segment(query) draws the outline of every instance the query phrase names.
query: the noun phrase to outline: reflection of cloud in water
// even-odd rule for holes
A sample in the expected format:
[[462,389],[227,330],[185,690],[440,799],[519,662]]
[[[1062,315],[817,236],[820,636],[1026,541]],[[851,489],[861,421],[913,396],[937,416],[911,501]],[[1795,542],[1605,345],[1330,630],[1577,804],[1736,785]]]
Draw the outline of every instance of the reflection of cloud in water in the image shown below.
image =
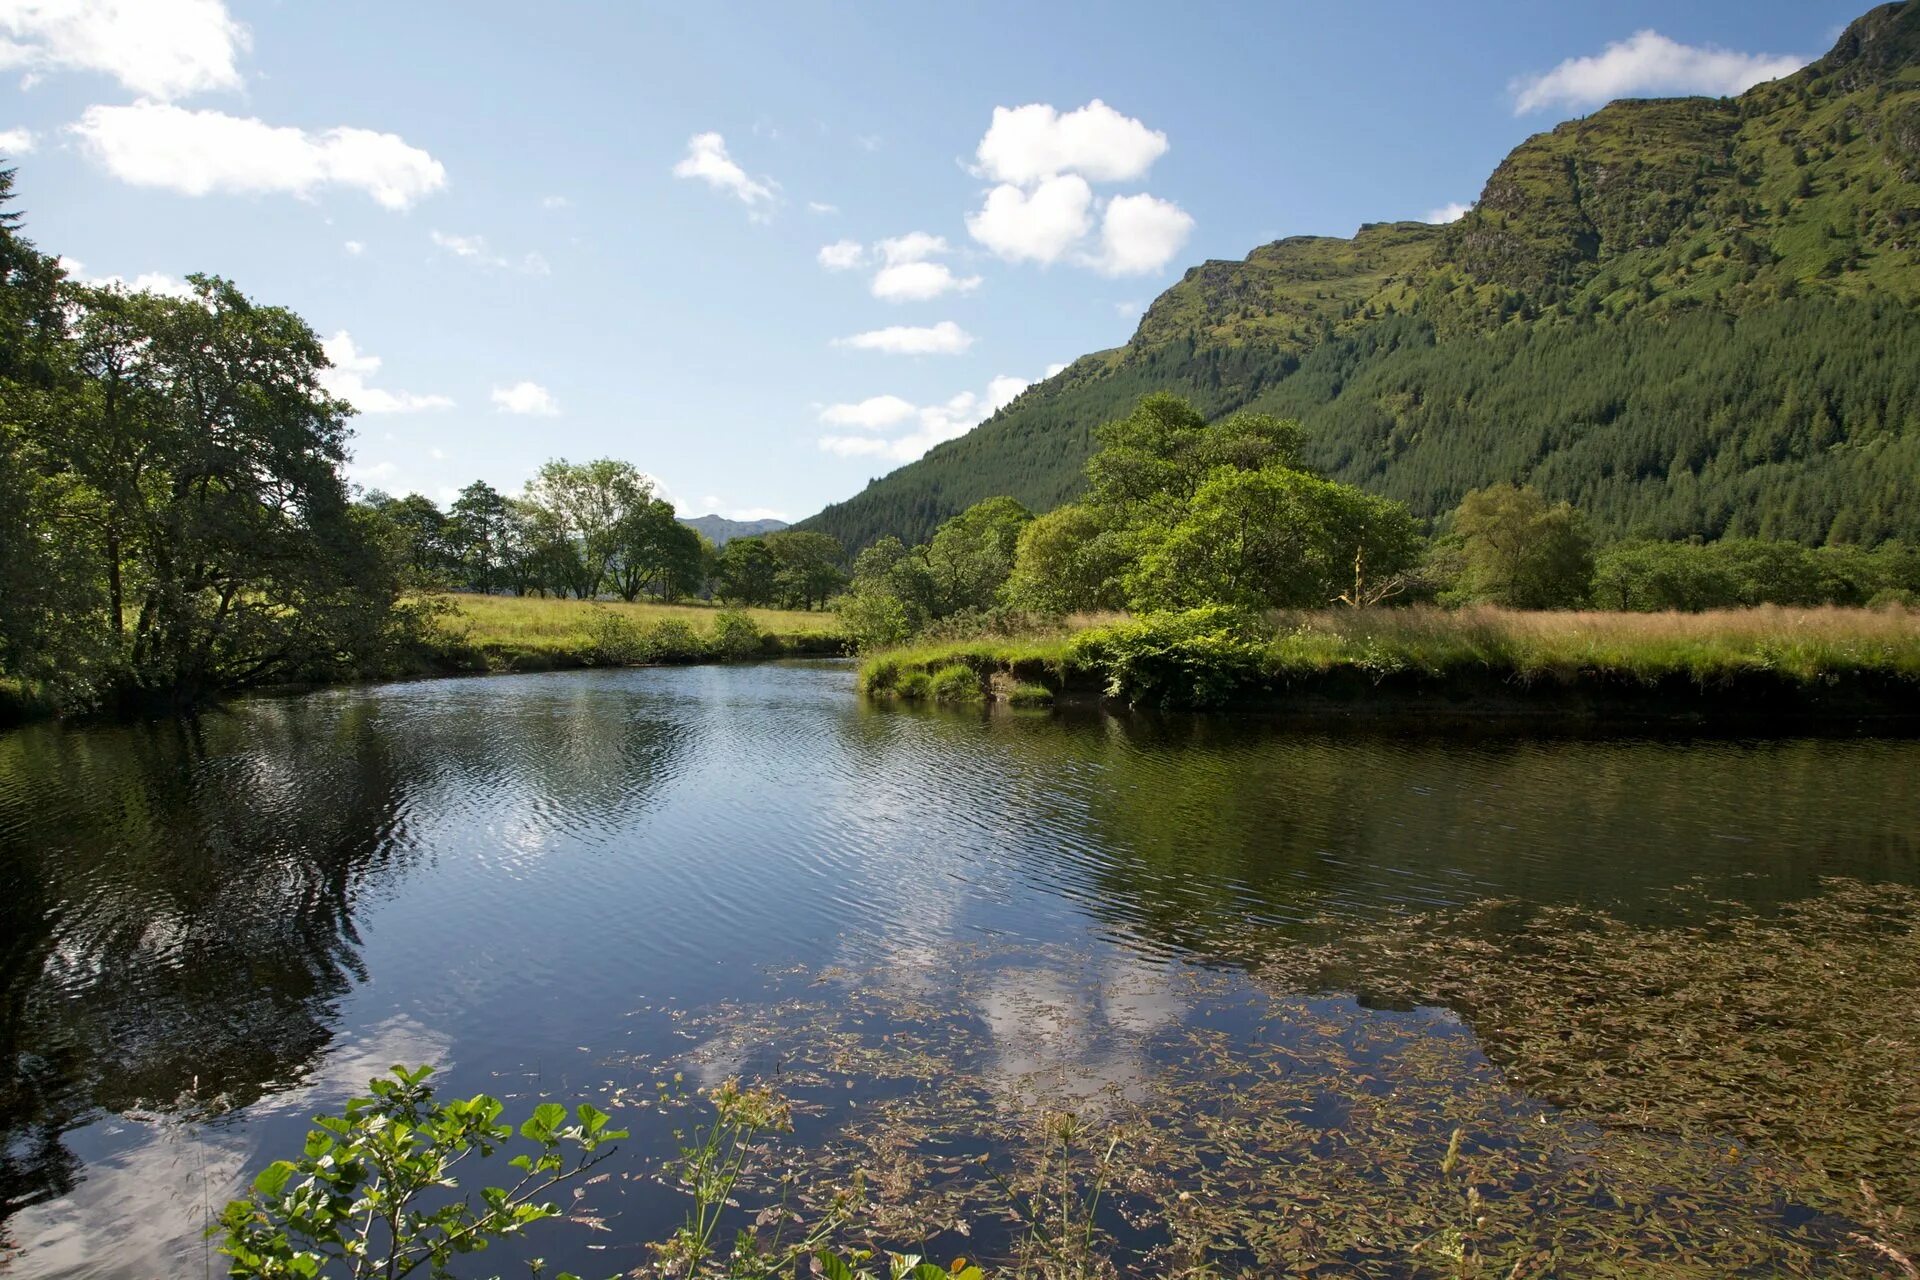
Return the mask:
[[[109,1153],[89,1158],[84,1176],[69,1195],[18,1212],[8,1224],[17,1239],[31,1242],[5,1269],[9,1280],[89,1274],[200,1274],[203,1255],[211,1260],[205,1274],[222,1274],[221,1261],[201,1234],[205,1223],[245,1189],[254,1170],[284,1152],[261,1152],[245,1124],[270,1118],[303,1121],[322,1110],[337,1110],[345,1097],[365,1092],[367,1082],[396,1064],[447,1063],[448,1037],[398,1015],[336,1045],[302,1083],[262,1100],[238,1115],[242,1125],[220,1120],[201,1123],[178,1114],[138,1111],[100,1122],[94,1134]],[[180,1105],[190,1113],[196,1104],[184,1098]]]
[[992,1060],[983,1073],[990,1084],[1013,1100],[1052,1097],[1087,1102],[1111,1091],[1136,1101],[1152,1068],[1140,1040],[1180,1020],[1187,1004],[1172,988],[1165,972],[1129,956],[1110,957],[1086,982],[1057,971],[1035,967],[1002,970],[979,995],[975,1003],[992,1039]]

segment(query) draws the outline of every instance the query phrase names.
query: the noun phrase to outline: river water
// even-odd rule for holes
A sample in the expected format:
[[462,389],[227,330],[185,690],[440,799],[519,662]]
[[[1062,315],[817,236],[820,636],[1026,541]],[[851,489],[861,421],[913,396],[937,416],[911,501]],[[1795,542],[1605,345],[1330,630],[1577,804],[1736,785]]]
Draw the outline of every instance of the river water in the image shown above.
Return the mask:
[[[1840,878],[1871,885],[1920,883],[1920,742],[1849,737],[1771,741],[1303,731],[1228,720],[1121,720],[1093,713],[934,712],[863,704],[844,663],[791,663],[424,681],[246,701],[192,724],[23,729],[0,737],[0,980],[4,981],[0,1270],[15,1276],[220,1275],[199,1228],[266,1161],[297,1148],[306,1123],[393,1062],[436,1062],[446,1091],[600,1100],[635,1134],[568,1222],[545,1224],[525,1251],[595,1276],[636,1268],[682,1206],[652,1175],[691,1111],[644,1105],[665,1081],[689,1092],[729,1074],[781,1075],[814,1103],[790,1143],[821,1142],[881,1101],[940,1086],[942,1067],[895,1070],[909,1054],[966,1072],[990,1159],[1023,1099],[1105,1115],[1154,1094],[1160,1074],[1224,1081],[1254,1052],[1283,1044],[1317,1115],[1342,1080],[1383,1078],[1416,1110],[1426,1085],[1502,1089],[1501,1113],[1547,1123],[1556,1109],[1514,1083],[1466,1009],[1264,984],[1267,960],[1388,922],[1484,902],[1602,909],[1631,928],[1662,929],[1703,898],[1768,915]],[[1155,1222],[1114,1223],[1114,1236],[1149,1250]],[[985,1219],[960,1234],[987,1250],[1007,1232]],[[1361,1273],[1398,1273],[1347,1249],[1333,1258]],[[513,1252],[494,1250],[481,1274],[512,1273]]]

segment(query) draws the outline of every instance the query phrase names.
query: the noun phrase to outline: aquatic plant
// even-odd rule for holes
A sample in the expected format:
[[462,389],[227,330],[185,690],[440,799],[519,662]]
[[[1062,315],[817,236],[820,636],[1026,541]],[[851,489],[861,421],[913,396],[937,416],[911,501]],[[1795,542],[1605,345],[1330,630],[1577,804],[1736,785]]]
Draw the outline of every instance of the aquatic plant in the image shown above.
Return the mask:
[[[504,1105],[489,1095],[440,1102],[427,1082],[432,1067],[394,1068],[391,1077],[369,1081],[369,1095],[351,1099],[340,1116],[318,1116],[298,1159],[274,1161],[255,1178],[250,1195],[230,1203],[208,1234],[221,1234],[220,1252],[231,1260],[231,1275],[252,1280],[313,1280],[321,1275],[400,1278],[424,1269],[437,1280],[450,1276],[452,1259],[485,1249],[561,1212],[545,1195],[604,1161],[627,1131],[610,1128],[607,1114],[583,1103],[572,1114],[557,1103],[543,1103],[516,1129],[500,1121]],[[451,1170],[472,1157],[489,1158],[517,1135],[531,1148],[508,1161],[521,1175],[516,1183],[460,1194]]]

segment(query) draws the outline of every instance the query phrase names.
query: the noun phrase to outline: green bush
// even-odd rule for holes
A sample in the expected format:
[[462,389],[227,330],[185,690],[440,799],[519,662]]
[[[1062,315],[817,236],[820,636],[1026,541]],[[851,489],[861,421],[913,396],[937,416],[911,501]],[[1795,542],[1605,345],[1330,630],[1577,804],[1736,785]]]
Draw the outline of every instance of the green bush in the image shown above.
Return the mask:
[[1073,643],[1067,659],[1074,665],[1108,672],[1107,696],[1137,706],[1208,708],[1225,705],[1239,689],[1257,684],[1264,675],[1267,627],[1257,613],[1225,606],[1211,605],[1180,612],[1152,614],[1135,622],[1088,632]]
[[890,686],[897,697],[907,701],[927,701],[932,695],[932,677],[925,671],[915,670],[899,674]]
[[606,608],[595,608],[589,626],[592,639],[589,651],[590,661],[596,665],[619,666],[640,664],[650,659],[648,636],[629,618]]
[[972,668],[957,663],[943,667],[931,676],[928,688],[933,702],[953,704],[984,701],[985,693],[981,677]]
[[676,618],[667,618],[655,622],[645,629],[643,635],[645,654],[644,662],[687,662],[698,661],[708,656],[711,652],[705,639],[686,621]]
[[1028,682],[1022,682],[1015,685],[1007,696],[1008,704],[1017,707],[1046,707],[1051,705],[1054,699],[1053,691],[1044,686]]
[[747,614],[739,610],[728,609],[719,611],[715,616],[710,640],[712,651],[721,657],[729,659],[743,659],[760,655],[766,650],[767,638]]
[[837,603],[836,610],[842,628],[857,650],[865,651],[900,644],[912,634],[915,625],[907,607],[897,596],[876,589],[859,589],[842,596]]

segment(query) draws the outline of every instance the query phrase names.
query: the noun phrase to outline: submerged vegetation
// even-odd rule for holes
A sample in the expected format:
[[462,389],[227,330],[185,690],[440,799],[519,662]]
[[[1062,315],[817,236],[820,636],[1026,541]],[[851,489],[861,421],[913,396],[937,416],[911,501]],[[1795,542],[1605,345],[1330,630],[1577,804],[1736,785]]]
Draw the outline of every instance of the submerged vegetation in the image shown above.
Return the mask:
[[[755,1049],[778,1053],[779,1082],[725,1083],[709,1095],[715,1114],[666,1157],[659,1180],[688,1197],[686,1224],[654,1248],[661,1275],[782,1276],[811,1254],[821,1275],[846,1276],[876,1258],[878,1275],[996,1274],[1062,1280],[1126,1274],[1451,1276],[1910,1276],[1920,1248],[1912,1029],[1920,1018],[1920,902],[1910,888],[1838,880],[1773,916],[1683,893],[1670,924],[1632,924],[1601,911],[1498,903],[1329,930],[1333,942],[1280,945],[1248,931],[1240,960],[1251,977],[1201,966],[1160,969],[1146,988],[1126,981],[1027,991],[1006,981],[1049,958],[1015,946],[954,953],[933,972],[837,969],[788,975],[789,998],[716,1008],[681,1018],[694,1070],[730,1070]],[[303,1193],[280,1163],[252,1199],[227,1210],[229,1238],[252,1242],[293,1211],[270,1200]],[[665,1084],[608,1100],[613,1114],[671,1113],[689,1102]],[[537,1141],[568,1142],[567,1112],[549,1104]],[[585,1107],[579,1132],[611,1137],[604,1114]],[[590,1187],[569,1217],[596,1223]],[[492,1125],[499,1104],[478,1098],[465,1105]],[[957,1257],[952,1267],[912,1271],[926,1256]],[[322,1120],[323,1145],[356,1132]],[[673,1063],[637,1063],[664,1081]],[[1227,1022],[1265,1031],[1228,1037]]]

